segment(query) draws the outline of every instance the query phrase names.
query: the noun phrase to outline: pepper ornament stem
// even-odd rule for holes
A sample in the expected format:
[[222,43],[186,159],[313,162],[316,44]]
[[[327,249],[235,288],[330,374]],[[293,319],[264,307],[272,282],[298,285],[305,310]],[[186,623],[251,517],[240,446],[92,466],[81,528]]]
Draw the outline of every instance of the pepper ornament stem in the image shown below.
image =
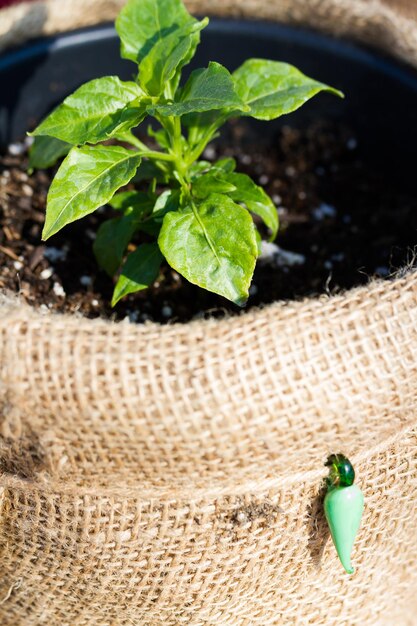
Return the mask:
[[327,480],[328,489],[324,501],[324,510],[334,544],[341,563],[348,574],[352,574],[354,570],[351,564],[351,553],[354,541],[361,521],[364,505],[364,496],[360,489],[354,484],[355,474],[352,464],[343,454],[330,455],[325,465],[331,468]]

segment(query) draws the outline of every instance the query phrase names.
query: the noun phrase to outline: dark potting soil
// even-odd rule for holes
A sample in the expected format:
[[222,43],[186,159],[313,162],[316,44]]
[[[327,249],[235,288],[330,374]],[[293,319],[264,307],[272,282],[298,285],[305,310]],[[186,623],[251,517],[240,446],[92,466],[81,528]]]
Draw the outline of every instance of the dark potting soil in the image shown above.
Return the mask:
[[[237,170],[248,174],[269,193],[278,209],[280,228],[275,244],[266,244],[256,269],[246,309],[272,301],[294,299],[325,293],[332,293],[365,283],[373,276],[385,277],[410,261],[411,252],[417,241],[417,198],[407,193],[367,164],[361,156],[361,147],[351,130],[332,123],[317,122],[302,130],[285,127],[267,142],[242,122],[229,125],[222,138],[207,148],[204,158],[211,161],[223,156],[233,156],[237,161]],[[67,227],[46,243],[40,242],[47,193],[54,171],[37,171],[30,177],[27,172],[27,150],[24,144],[13,144],[0,160],[0,288],[19,293],[22,299],[45,310],[76,313],[92,318],[128,319],[133,322],[155,321],[160,322],[184,321],[201,316],[220,316],[241,311],[224,299],[190,284],[166,265],[155,286],[148,290],[128,297],[113,309],[109,305],[113,287],[112,279],[98,269],[92,250],[92,244],[99,224],[113,213],[108,207]]]

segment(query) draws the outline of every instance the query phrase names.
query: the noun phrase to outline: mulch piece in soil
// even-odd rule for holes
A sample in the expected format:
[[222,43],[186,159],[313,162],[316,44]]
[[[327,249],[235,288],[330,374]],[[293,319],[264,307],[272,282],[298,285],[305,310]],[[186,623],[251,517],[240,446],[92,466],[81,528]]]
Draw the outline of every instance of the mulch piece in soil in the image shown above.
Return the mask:
[[[361,156],[361,146],[351,131],[334,123],[315,122],[304,130],[284,126],[269,142],[256,135],[254,130],[241,121],[229,125],[223,138],[207,147],[204,158],[213,161],[222,156],[233,156],[237,161],[237,170],[248,174],[269,193],[278,209],[280,224],[276,245],[267,244],[256,269],[246,309],[278,300],[289,300],[326,293],[333,293],[369,282],[370,277],[386,277],[409,261],[417,239],[417,198],[371,168]],[[67,227],[44,244],[41,239],[47,193],[54,171],[38,171],[28,176],[27,144],[10,145],[8,153],[0,157],[0,288],[18,293],[23,300],[43,310],[78,313],[90,318],[101,317],[134,322],[156,321],[162,323],[238,313],[239,309],[222,298],[193,286],[166,265],[163,269],[160,278],[150,290],[129,296],[112,309],[109,304],[114,283],[97,266],[91,247],[99,224],[112,214],[109,206]]]

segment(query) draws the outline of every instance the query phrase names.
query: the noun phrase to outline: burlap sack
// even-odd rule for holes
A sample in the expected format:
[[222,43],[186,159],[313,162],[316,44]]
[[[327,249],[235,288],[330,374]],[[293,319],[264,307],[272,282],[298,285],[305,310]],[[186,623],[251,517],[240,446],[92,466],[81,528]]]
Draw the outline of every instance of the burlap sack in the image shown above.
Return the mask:
[[[410,270],[399,276],[335,296],[294,303],[277,303],[236,318],[169,326],[116,324],[31,311],[16,298],[4,297],[0,306],[1,353],[0,616],[1,626],[170,626],[187,625],[268,626],[404,626],[416,623],[417,554],[417,272]],[[411,19],[413,4],[355,0],[213,1],[192,4],[201,13],[253,16],[306,23],[372,41],[417,64],[417,26]],[[366,499],[364,518],[354,550],[355,576],[347,577],[338,562],[323,519],[321,486],[326,455],[342,450],[352,458]],[[43,32],[52,32],[114,18],[122,0],[52,0],[12,8],[0,16],[3,46]]]

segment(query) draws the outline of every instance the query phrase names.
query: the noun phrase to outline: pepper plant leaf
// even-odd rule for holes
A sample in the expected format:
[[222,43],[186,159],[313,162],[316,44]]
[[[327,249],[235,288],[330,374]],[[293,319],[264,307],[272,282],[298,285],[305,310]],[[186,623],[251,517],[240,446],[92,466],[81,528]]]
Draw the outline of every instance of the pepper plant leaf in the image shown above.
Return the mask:
[[240,306],[244,305],[248,297],[248,292],[257,257],[257,244],[254,224],[248,212],[225,195],[211,194],[208,198],[198,204],[192,202],[180,211],[170,212],[165,216],[158,240],[159,247],[169,264],[190,282],[227,298]]
[[146,114],[146,105],[150,101],[135,82],[124,82],[115,76],[108,76],[90,81],[82,86],[69,96],[33,131],[32,136],[48,135],[73,145],[81,145],[85,143],[96,143],[107,139],[118,133],[126,132],[141,122]]
[[212,193],[228,193],[230,196],[230,192],[236,191],[236,186],[230,182],[224,177],[218,174],[214,167],[211,171],[204,173],[195,180],[192,185],[192,190],[194,197],[202,199],[207,197]]
[[271,234],[270,240],[273,241],[276,237],[278,229],[278,214],[275,206],[271,199],[261,186],[256,185],[250,177],[244,174],[234,172],[227,174],[226,179],[228,182],[235,186],[235,190],[233,190],[228,194],[235,202],[243,202],[251,213],[259,216],[270,230]]
[[194,182],[197,178],[203,174],[208,172],[212,167],[212,163],[208,161],[201,160],[197,161],[190,165],[189,170],[189,174],[191,182]]
[[116,210],[124,212],[122,216],[106,220],[98,229],[96,238],[93,245],[93,250],[98,263],[102,269],[112,276],[115,274],[121,263],[126,249],[135,232],[140,229],[141,222],[146,219],[152,212],[154,204],[154,198],[143,192],[128,191],[115,194],[108,204]]
[[180,203],[180,191],[176,189],[164,191],[157,199],[155,203],[152,211],[154,220],[158,221],[162,221],[162,218],[169,212],[178,210]]
[[178,66],[175,74],[171,81],[171,85],[172,93],[175,94],[177,92],[181,78],[181,73],[183,68],[190,63],[194,56],[197,48],[200,42],[200,34],[202,29],[206,27],[209,23],[209,18],[205,17],[200,23],[203,24],[202,28],[199,28],[194,32],[190,35],[190,45],[188,51],[183,56],[182,60]]
[[156,199],[152,197],[147,193],[140,191],[123,191],[114,195],[108,203],[113,209],[125,211],[125,213],[134,211],[136,218],[140,217],[144,214],[152,212],[152,208]]
[[213,167],[216,168],[220,169],[227,173],[231,173],[235,171],[236,167],[236,160],[230,157],[223,157],[214,163]]
[[[241,305],[245,304],[261,241],[256,226],[262,219],[274,240],[278,227],[277,211],[269,196],[246,175],[235,173],[235,160],[226,157],[213,163],[199,159],[209,142],[218,136],[219,128],[231,117],[251,116],[261,120],[273,119],[295,110],[320,91],[328,91],[342,97],[341,92],[306,76],[289,64],[251,58],[232,74],[220,64],[212,62],[206,67],[193,71],[183,87],[179,87],[182,69],[193,58],[208,17],[200,21],[189,14],[182,0],[127,0],[116,22],[123,57],[137,63],[135,82],[124,82],[116,76],[97,78],[80,87],[49,115],[34,132],[35,142],[30,154],[30,167],[47,167],[69,151],[57,172],[49,191],[43,238],[47,239],[66,225],[91,213],[102,205],[111,204],[117,215],[100,226],[93,249],[100,264],[111,276],[118,272],[132,240],[144,238],[155,243],[143,243],[127,257],[114,291],[113,304],[129,293],[144,289],[157,277],[163,255],[173,268],[191,282]],[[161,128],[147,131],[159,144],[148,148],[134,131],[147,115],[153,115]],[[96,145],[110,139],[130,145],[130,149],[110,145]],[[143,182],[143,191],[132,191],[132,185]],[[118,192],[128,183],[130,190]]]
[[162,94],[166,86],[182,68],[190,58],[189,54],[192,49],[194,53],[199,41],[199,36],[198,32],[208,24],[207,18],[201,22],[194,20],[186,24],[160,39],[155,44],[144,58],[139,65],[139,80],[141,85],[146,92],[152,96],[158,96]]
[[182,26],[195,20],[188,12],[181,0],[129,0],[120,13],[116,21],[116,29],[121,41],[121,56],[138,63],[147,55],[156,43]]
[[261,120],[271,120],[294,111],[300,107],[306,102],[321,91],[328,91],[343,98],[342,92],[310,78],[291,65],[275,61],[260,59],[248,59],[232,74],[236,91],[244,103],[248,105],[249,110],[241,114]]
[[224,159],[219,161],[208,170],[195,177],[192,184],[192,193],[197,198],[204,198],[213,193],[226,193],[230,198],[236,202],[243,203],[251,213],[259,216],[271,231],[271,240],[275,239],[278,229],[278,214],[275,206],[271,199],[261,186],[256,185],[250,177],[244,174],[232,172],[235,164],[233,159]]
[[131,213],[127,215],[110,219],[104,222],[98,229],[96,238],[93,245],[93,250],[97,261],[99,265],[109,276],[113,276],[120,266],[126,249],[135,231],[135,216]]
[[177,188],[173,190],[166,190],[157,199],[153,207],[151,216],[138,224],[138,230],[139,230],[155,238],[159,236],[164,217],[169,212],[178,210],[180,199],[180,192]]
[[234,85],[231,74],[220,64],[211,61],[207,67],[193,71],[184,87],[180,93],[179,99],[171,104],[165,105],[157,105],[149,108],[149,112],[156,112],[161,115],[166,116],[181,116],[186,114],[223,109],[236,109],[243,110],[247,108],[235,91]]
[[115,306],[119,300],[127,295],[147,288],[155,281],[158,276],[163,257],[156,242],[149,244],[142,244],[133,252],[129,254],[120,275],[115,287],[111,305]]
[[53,137],[45,136],[39,136],[35,138],[29,152],[29,170],[38,169],[46,169],[53,166],[57,161],[60,158],[67,155],[72,146],[71,144],[62,141]]
[[101,206],[107,203],[118,189],[129,182],[134,175],[141,159],[139,154],[118,146],[85,146],[81,148],[73,148],[61,165],[53,181],[48,194],[46,218],[42,235],[43,239],[47,239],[66,225],[91,213]]

